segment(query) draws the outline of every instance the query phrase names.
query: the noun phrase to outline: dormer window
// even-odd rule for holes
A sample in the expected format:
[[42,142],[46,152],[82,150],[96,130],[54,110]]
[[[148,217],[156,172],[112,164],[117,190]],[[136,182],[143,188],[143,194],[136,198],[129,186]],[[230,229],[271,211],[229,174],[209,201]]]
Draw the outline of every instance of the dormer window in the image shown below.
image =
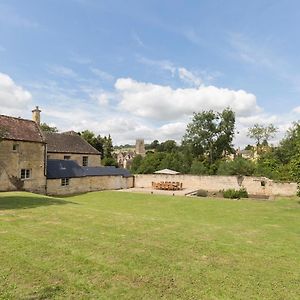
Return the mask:
[[82,159],[82,166],[88,166],[88,156],[83,156]]

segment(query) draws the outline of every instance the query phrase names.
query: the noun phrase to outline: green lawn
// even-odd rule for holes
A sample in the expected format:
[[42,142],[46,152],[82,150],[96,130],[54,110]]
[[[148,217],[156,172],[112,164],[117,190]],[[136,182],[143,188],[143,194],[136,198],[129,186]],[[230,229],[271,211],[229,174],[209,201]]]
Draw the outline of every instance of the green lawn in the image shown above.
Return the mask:
[[284,199],[275,201],[198,199],[194,198],[148,195],[119,192],[97,192],[65,198],[54,198],[25,193],[0,193],[0,299],[218,299],[300,299],[300,203],[298,199]]

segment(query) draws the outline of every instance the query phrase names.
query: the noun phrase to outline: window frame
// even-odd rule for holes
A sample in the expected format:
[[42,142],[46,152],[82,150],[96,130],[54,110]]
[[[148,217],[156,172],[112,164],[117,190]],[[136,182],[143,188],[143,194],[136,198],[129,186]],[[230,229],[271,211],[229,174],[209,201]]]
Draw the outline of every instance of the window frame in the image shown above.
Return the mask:
[[70,184],[70,178],[61,178],[61,186],[64,187],[71,185]]
[[82,166],[88,166],[88,162],[89,158],[88,156],[83,156],[82,159]]
[[27,180],[32,178],[32,171],[31,169],[27,169],[23,168],[25,169],[21,169],[20,175],[20,179],[23,180]]
[[18,152],[19,148],[19,144],[15,143],[14,142],[12,149],[13,152]]

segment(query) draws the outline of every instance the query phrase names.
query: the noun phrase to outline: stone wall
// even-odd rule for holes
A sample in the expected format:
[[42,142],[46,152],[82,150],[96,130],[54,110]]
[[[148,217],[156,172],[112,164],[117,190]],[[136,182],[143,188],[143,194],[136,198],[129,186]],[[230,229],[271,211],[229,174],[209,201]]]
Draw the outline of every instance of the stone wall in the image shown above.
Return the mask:
[[48,152],[47,154],[47,158],[50,159],[59,159],[63,160],[64,158],[64,156],[70,156],[71,161],[72,160],[75,160],[81,167],[82,165],[83,156],[88,156],[88,166],[96,167],[101,166],[101,160],[100,155],[94,154],[85,154],[67,153],[60,153]]
[[[0,191],[10,191],[23,189],[27,191],[44,194],[46,186],[45,167],[44,160],[45,162],[45,145],[41,143],[5,140],[0,143]],[[31,178],[22,180],[23,184],[21,188],[18,185],[18,179],[21,175],[21,169],[29,169],[31,173]],[[16,181],[13,180],[15,177]]]
[[134,179],[133,177],[111,176],[86,176],[88,177],[73,178],[69,178],[69,186],[61,186],[61,179],[47,179],[47,194],[52,195],[62,195],[82,193],[86,192],[104,190],[112,190],[125,189],[133,187],[133,183]]
[[230,188],[239,189],[244,186],[249,194],[261,196],[274,196],[278,195],[285,196],[292,196],[296,195],[297,189],[297,183],[279,183],[264,177],[233,176],[210,176],[178,175],[149,174],[148,174],[135,175],[135,181],[134,186],[140,188],[151,188],[153,182],[167,181],[182,182],[183,184],[183,188],[189,190],[195,190],[202,189],[211,192],[216,192],[221,190]]

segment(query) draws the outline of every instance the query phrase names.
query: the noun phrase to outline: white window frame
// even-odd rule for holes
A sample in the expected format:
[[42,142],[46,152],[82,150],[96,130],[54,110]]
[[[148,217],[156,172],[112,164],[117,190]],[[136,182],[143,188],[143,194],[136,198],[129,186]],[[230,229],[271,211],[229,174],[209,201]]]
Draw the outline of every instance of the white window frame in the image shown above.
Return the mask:
[[66,187],[64,186],[69,186],[70,184],[70,179],[68,178],[61,178],[61,186]]
[[20,176],[21,180],[25,180],[33,178],[32,177],[32,173],[31,169],[21,169],[21,171]]

